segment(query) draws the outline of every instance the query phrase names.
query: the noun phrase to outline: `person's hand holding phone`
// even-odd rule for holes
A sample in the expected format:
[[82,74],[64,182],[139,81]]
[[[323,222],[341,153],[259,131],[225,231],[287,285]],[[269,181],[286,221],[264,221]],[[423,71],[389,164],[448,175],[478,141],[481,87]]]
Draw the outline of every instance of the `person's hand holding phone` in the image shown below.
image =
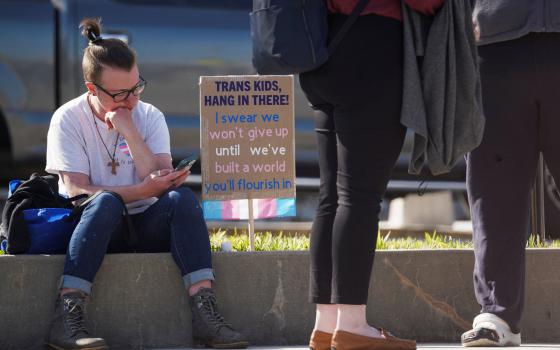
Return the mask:
[[198,159],[198,156],[196,155],[189,155],[178,163],[179,164],[175,167],[174,171],[179,171],[177,170],[185,169],[190,170],[190,169]]
[[173,171],[173,173],[181,174],[173,181],[176,187],[180,185],[185,182],[186,179],[190,173],[191,168],[198,159],[198,155],[190,155],[184,159],[180,161]]
[[185,182],[187,178],[190,174],[190,171],[187,167],[183,169],[178,170],[174,170],[169,174],[173,175],[177,175],[176,176],[172,181],[173,187],[177,187],[181,185]]
[[198,159],[198,155],[190,155],[179,162],[175,169],[165,169],[152,172],[149,177],[145,179],[146,183],[145,186],[150,190],[154,190],[149,193],[158,193],[152,196],[158,196],[165,191],[171,188],[175,188],[183,184],[190,173],[190,169]]
[[146,195],[150,197],[158,197],[166,191],[172,188],[175,188],[179,186],[184,183],[190,172],[186,169],[179,170],[177,171],[169,169],[162,169],[164,170],[153,171],[149,176],[145,178],[142,184],[144,188]]

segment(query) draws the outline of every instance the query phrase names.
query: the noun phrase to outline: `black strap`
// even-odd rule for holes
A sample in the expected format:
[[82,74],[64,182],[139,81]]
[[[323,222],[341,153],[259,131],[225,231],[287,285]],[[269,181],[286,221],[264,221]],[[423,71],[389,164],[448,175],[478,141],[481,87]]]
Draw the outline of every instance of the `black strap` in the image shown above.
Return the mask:
[[66,200],[70,202],[73,202],[81,199],[88,198],[88,195],[86,194],[80,194],[78,195],[77,195],[73,197],[67,198]]
[[367,4],[368,4],[369,0],[360,0],[354,8],[352,12],[341,28],[337,33],[333,39],[328,45],[328,49],[329,57],[336,49],[336,48],[340,43],[350,28],[354,23],[357,19]]
[[[124,215],[127,225],[128,231],[128,235],[127,240],[130,246],[135,248],[138,244],[138,237],[135,230],[126,205],[123,199],[124,209]],[[116,195],[120,197],[117,193]]]
[[[66,218],[70,221],[80,216],[83,211],[88,204],[99,195],[102,193],[110,193],[121,201],[123,205],[124,211],[124,216],[126,221],[128,234],[126,238],[127,243],[132,247],[137,246],[138,242],[138,238],[131,219],[126,205],[122,197],[117,193],[113,191],[107,190],[99,190],[84,201],[78,205],[73,208],[72,213]],[[83,194],[69,199],[73,200],[84,198]]]

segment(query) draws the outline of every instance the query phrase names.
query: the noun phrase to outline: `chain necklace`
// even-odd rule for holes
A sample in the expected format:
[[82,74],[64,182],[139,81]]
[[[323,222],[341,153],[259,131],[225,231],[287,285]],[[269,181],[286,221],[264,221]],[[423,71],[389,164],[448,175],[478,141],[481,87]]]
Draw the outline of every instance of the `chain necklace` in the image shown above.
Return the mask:
[[107,166],[111,167],[111,173],[114,175],[118,174],[117,173],[117,167],[121,165],[116,161],[115,155],[119,137],[120,137],[120,133],[117,133],[117,136],[114,145],[112,156],[109,150],[109,149],[104,141],[102,136],[99,130],[98,124],[96,120],[96,115],[88,95],[87,98],[88,104],[92,112],[93,116],[93,120],[98,134],[103,145],[104,146],[111,161],[107,163]]

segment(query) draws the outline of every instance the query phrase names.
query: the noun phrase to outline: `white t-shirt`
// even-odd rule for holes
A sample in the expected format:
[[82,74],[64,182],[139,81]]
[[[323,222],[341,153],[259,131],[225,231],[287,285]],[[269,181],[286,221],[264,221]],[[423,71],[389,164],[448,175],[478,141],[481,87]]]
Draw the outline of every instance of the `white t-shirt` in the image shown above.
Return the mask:
[[[111,162],[107,148],[112,156],[115,146],[115,142],[118,134],[116,130],[109,130],[105,123],[97,119],[98,133],[94,122],[95,118],[87,100],[86,93],[66,103],[55,111],[50,123],[47,141],[47,155],[46,172],[57,174],[61,171],[82,173],[88,176],[92,185],[99,186],[124,186],[136,184],[142,181],[138,177],[132,156],[129,150],[125,139],[121,134],[116,144],[115,159],[118,164],[116,176],[111,173],[112,167],[107,165]],[[170,142],[169,133],[163,113],[150,104],[139,101],[132,113],[133,122],[150,150],[155,154],[170,154]],[[158,199],[154,197],[127,204],[130,214],[142,212]],[[68,195],[61,178],[59,184],[59,192],[64,195]]]

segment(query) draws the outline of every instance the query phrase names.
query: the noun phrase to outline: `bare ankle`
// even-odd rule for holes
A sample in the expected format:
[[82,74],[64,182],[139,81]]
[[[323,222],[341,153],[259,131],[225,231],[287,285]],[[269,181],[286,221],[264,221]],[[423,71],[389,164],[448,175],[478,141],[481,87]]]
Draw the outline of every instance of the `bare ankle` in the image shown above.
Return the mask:
[[61,288],[59,291],[59,295],[62,296],[68,293],[77,292],[81,293],[85,295],[87,295],[84,292],[78,289],[72,288]]
[[316,309],[316,317],[314,330],[316,330],[327,333],[333,333],[335,329],[337,321],[338,313],[338,309],[336,305],[326,304],[317,304]]
[[188,288],[188,295],[191,296],[192,296],[198,293],[199,290],[204,288],[211,289],[212,287],[212,282],[209,280],[202,280],[204,281],[200,281],[192,285]]

